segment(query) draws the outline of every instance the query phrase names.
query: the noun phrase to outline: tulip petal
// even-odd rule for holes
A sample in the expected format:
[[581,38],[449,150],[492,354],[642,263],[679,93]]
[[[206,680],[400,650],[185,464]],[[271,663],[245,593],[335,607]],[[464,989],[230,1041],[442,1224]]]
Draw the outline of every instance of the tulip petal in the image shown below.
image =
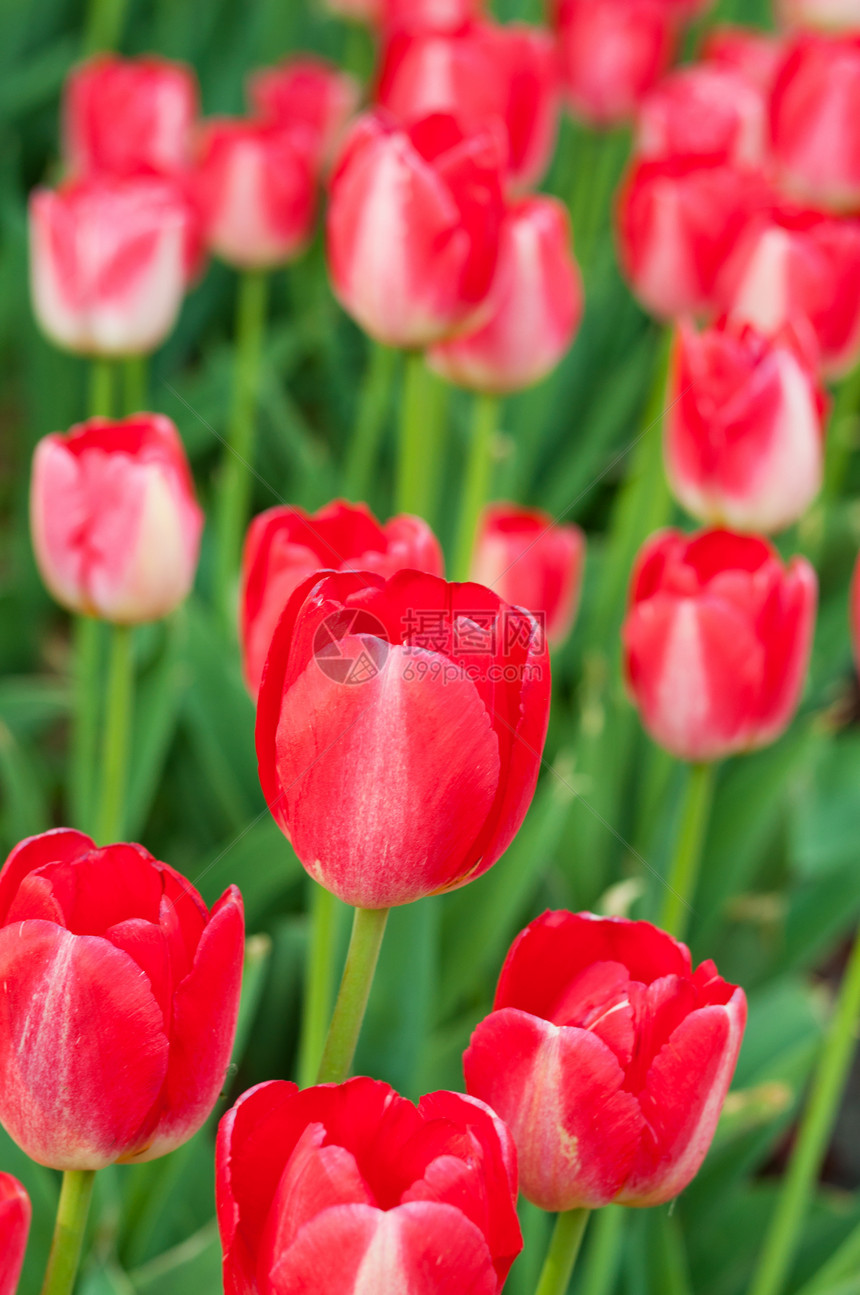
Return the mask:
[[0,872],[0,925],[5,923],[10,904],[27,874],[35,871],[50,863],[69,861],[94,848],[94,843],[91,838],[76,830],[59,828],[25,839],[13,849]]
[[9,1174],[0,1173],[0,1295],[15,1295],[25,1254],[31,1216],[30,1201],[22,1185]]

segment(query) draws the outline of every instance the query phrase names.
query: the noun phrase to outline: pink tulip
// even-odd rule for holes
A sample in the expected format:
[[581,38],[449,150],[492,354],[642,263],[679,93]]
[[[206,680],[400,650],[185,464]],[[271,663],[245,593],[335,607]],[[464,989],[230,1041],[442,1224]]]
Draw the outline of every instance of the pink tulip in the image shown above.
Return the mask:
[[30,1200],[23,1186],[10,1174],[0,1172],[0,1295],[15,1295],[25,1255],[31,1216]]
[[328,167],[359,104],[361,89],[356,79],[320,58],[303,56],[289,59],[275,67],[262,69],[253,73],[249,81],[249,98],[256,112],[263,118],[288,129],[307,132],[316,168],[321,171]]
[[766,97],[760,88],[739,71],[714,64],[701,63],[679,69],[669,74],[643,98],[638,109],[635,148],[641,158],[654,159],[685,155],[729,161],[740,165],[755,166],[764,162],[767,131]]

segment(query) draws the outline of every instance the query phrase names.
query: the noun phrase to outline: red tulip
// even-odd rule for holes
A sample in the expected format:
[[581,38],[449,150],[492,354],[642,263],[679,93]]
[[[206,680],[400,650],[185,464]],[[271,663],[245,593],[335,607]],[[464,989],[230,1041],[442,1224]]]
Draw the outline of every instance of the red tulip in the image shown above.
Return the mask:
[[746,531],[777,531],[797,521],[819,492],[823,471],[825,398],[815,370],[789,333],[768,340],[749,327],[719,326],[698,334],[689,324],[682,324],[678,333],[667,395],[666,464],[673,490],[685,508],[701,520]]
[[762,90],[738,70],[713,64],[701,63],[681,68],[671,73],[647,94],[640,103],[637,120],[636,150],[641,158],[656,159],[684,155],[754,166],[762,162],[765,155],[766,125],[766,98]]
[[125,624],[151,620],[167,615],[187,596],[194,579],[203,520],[182,443],[174,424],[162,415],[140,414],[116,423],[98,418],[72,428],[68,435],[52,434],[39,441],[34,458],[31,488],[31,527],[36,558],[45,583],[60,603],[72,610]]
[[516,1155],[507,1129],[485,1104],[452,1091],[427,1094],[416,1107],[382,1082],[358,1077],[343,1084],[300,1089],[288,1082],[266,1082],[244,1094],[220,1124],[216,1161],[216,1190],[226,1295],[361,1295],[497,1295],[523,1243],[516,1215]]
[[256,112],[263,118],[286,128],[307,132],[315,164],[318,169],[325,169],[331,161],[341,141],[348,123],[358,108],[361,90],[356,79],[323,60],[309,56],[286,59],[276,67],[263,69],[252,74],[249,83],[249,97]]
[[627,680],[644,725],[653,739],[682,760],[710,761],[772,743],[788,726],[801,696],[811,649],[818,585],[811,564],[797,556],[784,567],[775,549],[763,539],[719,530],[705,531],[691,537],[669,530],[653,535],[640,552],[634,571],[624,636]]
[[522,23],[502,27],[491,23],[474,23],[454,32],[396,30],[386,47],[378,83],[378,102],[406,126],[437,111],[453,115],[470,131],[503,122],[508,144],[508,171],[514,189],[528,188],[540,180],[548,167],[555,144],[560,98],[558,67],[554,43],[549,33]]
[[384,23],[389,29],[404,28],[423,31],[452,32],[479,18],[484,8],[483,0],[383,0],[382,10]]
[[188,66],[155,56],[124,58],[111,54],[100,54],[73,68],[66,83],[63,105],[63,137],[65,158],[70,171],[78,177],[107,172],[134,173],[147,169],[164,174],[183,172],[191,163],[192,135],[198,112],[197,78]]
[[499,393],[511,393],[530,386],[547,376],[570,348],[582,318],[584,301],[580,271],[572,251],[572,237],[567,209],[555,199],[538,195],[509,206],[502,228],[497,271],[489,299],[489,318],[475,330],[438,344],[429,352],[429,363],[450,382],[475,390]]
[[549,659],[534,619],[477,584],[455,584],[415,571],[400,571],[388,580],[370,573],[319,573],[295,591],[275,631],[259,696],[256,737],[261,782],[268,806],[310,875],[349,904],[381,909],[459,887],[490,869],[518,831],[535,789],[547,726],[550,692]]
[[585,558],[585,537],[580,528],[572,524],[557,524],[548,513],[503,503],[489,506],[483,516],[477,540],[472,572],[474,580],[492,589],[509,604],[524,607],[544,621],[549,643],[559,644],[568,636],[577,613]]
[[23,1186],[8,1173],[0,1173],[0,1295],[15,1295],[25,1254],[30,1223],[31,1209],[29,1198]]
[[860,30],[860,0],[777,0],[776,7],[780,18],[787,26],[838,32],[843,31],[850,32]]
[[479,317],[495,274],[503,209],[502,184],[504,152],[496,131],[465,132],[455,119],[439,113],[400,130],[379,114],[361,117],[349,137],[333,175],[328,216],[328,257],[335,292],[348,312],[377,340],[399,348],[418,349],[464,328]]
[[771,101],[771,132],[774,158],[783,186],[808,202],[837,211],[860,210],[860,32],[841,37],[799,36],[789,48],[773,89]]
[[222,118],[209,120],[201,133],[196,185],[207,243],[215,254],[236,268],[273,268],[299,256],[312,234],[316,201],[314,149],[310,132],[300,127],[286,127],[267,121]]
[[635,293],[647,309],[659,317],[671,319],[687,313],[708,313],[717,305],[717,279],[729,253],[764,200],[764,185],[758,173],[707,159],[678,157],[634,163],[621,193],[618,217],[618,233],[622,263]]
[[406,567],[441,577],[445,565],[441,549],[429,526],[420,518],[402,514],[381,526],[364,504],[354,506],[337,500],[312,515],[292,506],[275,507],[255,517],[248,530],[244,546],[240,602],[243,667],[249,690],[256,698],[274,629],[293,591],[319,569],[374,571],[386,576]]
[[196,216],[184,190],[166,178],[142,174],[118,177],[104,175],[65,184],[56,190],[37,189],[30,199],[30,266],[33,307],[39,325],[56,344],[74,351],[96,355],[117,356],[147,353],[159,345],[173,328],[190,277],[196,267],[198,234]]
[[118,844],[99,849],[82,833],[62,829],[25,840],[14,849],[0,873],[0,1048],[0,1123],[31,1159],[55,1169],[94,1170],[118,1161],[147,1160],[166,1154],[188,1140],[208,1118],[224,1083],[237,1020],[244,942],[241,896],[232,886],[209,914],[196,890],[182,876],[137,845]]
[[709,1148],[736,1063],[746,1018],[744,991],[720,979],[713,962],[704,962],[693,972],[688,948],[647,922],[550,911],[530,924],[515,940],[501,972],[492,1013],[476,1029],[464,1058],[467,1091],[489,1102],[508,1125],[516,1142],[523,1195],[541,1208],[552,1211],[599,1207],[614,1201],[635,1206],[658,1205],[675,1197],[695,1176]]
[[799,318],[806,318],[815,333],[825,374],[838,377],[850,370],[860,356],[860,221],[780,204],[774,204],[750,222],[720,274],[718,295],[732,316],[772,336]]
[[773,34],[738,26],[720,25],[711,29],[703,42],[701,57],[706,63],[736,70],[766,93],[770,92],[784,55],[783,39]]
[[572,111],[593,125],[608,126],[631,118],[643,96],[659,79],[669,66],[676,50],[679,26],[677,14],[666,0],[556,0],[556,23],[564,87]]

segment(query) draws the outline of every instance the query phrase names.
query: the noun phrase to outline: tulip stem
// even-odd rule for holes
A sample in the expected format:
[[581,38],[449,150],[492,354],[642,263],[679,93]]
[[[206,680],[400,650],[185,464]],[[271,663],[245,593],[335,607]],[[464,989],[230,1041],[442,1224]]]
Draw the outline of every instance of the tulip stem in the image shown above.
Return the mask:
[[784,1286],[795,1251],[801,1239],[803,1221],[827,1148],[855,1052],[857,1028],[860,1023],[860,933],[858,929],[844,974],[832,1021],[811,1084],[791,1156],[749,1295],[778,1295]]
[[581,1295],[612,1295],[618,1271],[624,1243],[623,1232],[627,1213],[623,1207],[610,1205],[600,1210],[593,1225],[580,1286]]
[[121,836],[127,788],[128,761],[134,681],[132,647],[132,629],[128,626],[114,624],[112,628],[101,773],[102,795],[96,836],[101,846],[113,843]]
[[335,896],[310,878],[312,888],[310,908],[310,934],[306,968],[298,1069],[299,1087],[304,1088],[314,1084],[326,1039],[326,1028],[331,1013],[335,979],[334,964],[336,949],[338,902]]
[[216,520],[216,579],[215,594],[228,625],[232,625],[234,617],[234,589],[242,534],[249,508],[253,467],[254,431],[268,292],[268,274],[264,271],[245,271],[239,278],[237,310],[233,403]]
[[485,394],[477,394],[474,401],[472,426],[454,555],[453,578],[458,581],[468,581],[481,513],[487,502],[492,474],[492,457],[494,436],[498,425],[499,402],[496,397]]
[[89,831],[92,827],[96,763],[98,755],[99,708],[99,677],[101,637],[101,623],[91,617],[77,616],[74,625],[74,713],[71,739],[69,785],[71,820],[77,827]]
[[54,1233],[43,1287],[41,1295],[70,1295],[73,1289],[80,1259],[96,1171],[66,1170],[63,1175]]
[[535,1295],[566,1295],[572,1274],[590,1214],[589,1209],[575,1209],[558,1214],[550,1244]]
[[390,401],[390,395],[397,355],[396,351],[380,343],[372,342],[370,355],[361,390],[356,424],[348,447],[345,470],[345,495],[355,502],[365,501],[376,464]]
[[429,492],[433,478],[432,465],[435,448],[430,442],[432,438],[427,401],[428,373],[422,352],[412,352],[405,356],[401,402],[401,417],[396,492],[397,510],[425,517],[429,507]]
[[348,1077],[361,1028],[377,963],[388,916],[388,910],[356,908],[346,962],[318,1074],[317,1083],[342,1082]]
[[113,385],[114,371],[112,362],[104,359],[93,359],[90,368],[89,417],[97,417],[110,418],[113,411]]
[[714,790],[714,765],[709,762],[690,765],[680,827],[674,855],[667,880],[659,924],[664,929],[680,939],[684,938],[692,909]]
[[138,413],[146,409],[147,401],[147,363],[145,355],[127,357],[123,365],[124,399],[124,405],[126,417]]

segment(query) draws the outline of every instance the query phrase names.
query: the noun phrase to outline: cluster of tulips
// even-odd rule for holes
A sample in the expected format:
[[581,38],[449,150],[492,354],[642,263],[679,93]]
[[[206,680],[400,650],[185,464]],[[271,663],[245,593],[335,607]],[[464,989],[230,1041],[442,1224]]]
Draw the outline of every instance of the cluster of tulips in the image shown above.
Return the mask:
[[[589,1212],[614,1202],[639,1208],[672,1201],[697,1174],[713,1138],[744,1034],[746,997],[707,961],[695,968],[681,937],[694,886],[714,762],[774,742],[800,704],[812,642],[818,581],[805,556],[785,562],[766,536],[800,520],[824,481],[826,382],[844,378],[860,359],[860,6],[850,0],[785,0],[781,34],[714,30],[696,63],[668,70],[701,5],[687,0],[557,0],[549,28],[495,24],[473,0],[341,0],[331,8],[372,26],[379,55],[368,109],[355,79],[309,56],[252,74],[248,118],[200,120],[193,72],[159,58],[101,54],[73,69],[63,93],[63,181],[31,197],[32,308],[51,341],[94,360],[92,418],[38,443],[31,476],[31,531],[40,573],[56,600],[79,618],[78,667],[85,674],[94,620],[114,627],[102,765],[94,736],[79,749],[94,766],[78,823],[23,840],[0,871],[0,1124],[31,1159],[65,1173],[44,1295],[73,1290],[95,1171],[166,1156],[204,1127],[225,1087],[239,1011],[245,941],[241,893],[232,886],[210,911],[186,878],[122,836],[132,682],[129,630],[173,613],[194,585],[204,519],[177,426],[148,408],[142,358],[164,341],[210,253],[240,272],[235,409],[217,500],[216,599],[227,608],[256,710],[258,770],[268,808],[315,884],[355,908],[351,943],[315,1086],[274,1079],[238,1096],[217,1130],[217,1203],[225,1290],[233,1295],[496,1295],[522,1247],[517,1195],[559,1216],[538,1292],[564,1295]],[[348,1077],[389,909],[468,885],[494,865],[519,831],[538,782],[551,706],[550,654],[573,629],[586,553],[582,531],[538,511],[486,500],[497,399],[544,379],[568,352],[583,318],[583,288],[564,203],[535,192],[551,161],[562,104],[594,126],[634,121],[633,159],[618,200],[619,256],[635,295],[674,331],[666,386],[665,463],[676,500],[710,529],[649,535],[632,571],[622,644],[628,689],[653,740],[692,766],[684,848],[669,882],[663,924],[555,910],[536,918],[515,940],[501,970],[492,1011],[477,1025],[463,1060],[465,1093],[431,1092],[415,1106],[376,1078]],[[325,189],[328,270],[335,295],[375,346],[373,365],[405,351],[405,409],[397,469],[397,516],[381,524],[363,502],[334,501],[312,515],[286,503],[248,519],[254,411],[270,273],[307,249]],[[441,545],[423,514],[435,463],[421,397],[427,371],[477,394],[454,576],[448,583]],[[20,1184],[0,1174],[0,1295],[15,1293],[31,1210]],[[369,426],[357,485],[376,469],[379,427]],[[115,360],[127,365],[126,416],[119,418]]]

